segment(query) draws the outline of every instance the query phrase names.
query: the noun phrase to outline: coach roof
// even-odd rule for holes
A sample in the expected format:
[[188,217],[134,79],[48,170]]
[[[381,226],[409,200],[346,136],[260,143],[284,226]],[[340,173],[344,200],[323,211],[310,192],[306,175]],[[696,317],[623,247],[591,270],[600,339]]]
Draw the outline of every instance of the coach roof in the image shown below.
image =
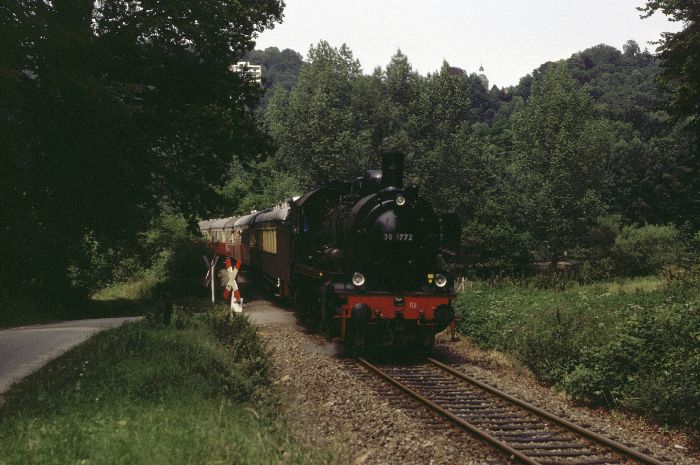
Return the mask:
[[234,224],[234,227],[242,227],[251,224],[255,219],[261,212],[254,212],[250,214],[243,216],[237,219]]
[[285,220],[287,216],[289,211],[289,207],[281,208],[269,210],[263,212],[255,218],[255,223],[258,223],[274,221],[278,221],[280,222]]
[[229,217],[227,218],[223,218],[214,220],[211,224],[209,229],[214,230],[214,229],[218,230],[223,229],[225,224],[230,220],[233,218]]

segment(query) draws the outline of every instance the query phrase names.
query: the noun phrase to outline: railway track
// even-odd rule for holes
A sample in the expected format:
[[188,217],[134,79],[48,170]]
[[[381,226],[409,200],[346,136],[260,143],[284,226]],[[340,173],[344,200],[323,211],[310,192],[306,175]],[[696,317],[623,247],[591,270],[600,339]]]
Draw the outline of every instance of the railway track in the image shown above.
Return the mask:
[[514,460],[531,465],[600,465],[630,463],[642,463],[648,465],[667,465],[661,461],[579,426],[502,392],[431,358],[422,364],[409,366],[377,366],[360,357],[359,362],[367,369],[461,428],[479,437],[504,452]]

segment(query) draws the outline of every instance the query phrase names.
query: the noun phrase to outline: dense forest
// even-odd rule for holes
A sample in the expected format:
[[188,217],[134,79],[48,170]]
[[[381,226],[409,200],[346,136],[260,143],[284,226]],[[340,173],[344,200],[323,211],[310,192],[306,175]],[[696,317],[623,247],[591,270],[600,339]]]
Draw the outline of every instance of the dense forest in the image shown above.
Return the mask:
[[310,49],[305,62],[297,52],[273,48],[248,54],[250,61],[264,65],[269,98],[258,111],[265,128],[274,141],[275,153],[261,163],[238,167],[224,192],[237,213],[266,206],[319,182],[356,176],[377,162],[377,154],[389,149],[407,153],[410,180],[441,210],[459,213],[464,225],[462,272],[481,277],[530,273],[535,263],[554,268],[565,262],[585,279],[654,273],[669,265],[686,266],[697,258],[700,192],[697,149],[686,119],[673,118],[669,111],[673,92],[659,82],[660,59],[630,40],[621,49],[601,44],[574,54],[569,59],[542,64],[513,87],[485,89],[478,77],[445,62],[439,71],[423,76],[413,71],[408,57],[398,50],[387,66],[366,75],[347,45],[336,48],[323,41]]
[[[0,51],[0,144],[3,148],[0,193],[3,199],[2,298],[29,296],[50,301],[81,299],[109,282],[125,280],[164,259],[163,243],[185,239],[184,224],[194,233],[195,220],[261,209],[325,180],[355,176],[377,164],[380,152],[397,149],[407,154],[408,180],[443,211],[457,212],[463,223],[463,252],[457,264],[459,272],[470,277],[519,276],[566,267],[581,281],[688,269],[697,264],[700,245],[699,56],[697,11],[692,0],[651,0],[641,15],[662,11],[686,26],[679,34],[665,34],[655,54],[629,40],[621,49],[602,44],[576,53],[566,60],[545,63],[511,87],[485,89],[478,77],[447,62],[426,77],[417,73],[400,49],[384,67],[366,73],[348,46],[319,42],[303,57],[297,50],[254,50],[254,35],[282,20],[283,3],[275,0],[231,5],[226,2],[142,2],[147,8],[131,8],[129,1],[77,3],[25,1],[0,8],[0,40],[17,45]],[[264,86],[228,69],[240,58],[263,65]]]

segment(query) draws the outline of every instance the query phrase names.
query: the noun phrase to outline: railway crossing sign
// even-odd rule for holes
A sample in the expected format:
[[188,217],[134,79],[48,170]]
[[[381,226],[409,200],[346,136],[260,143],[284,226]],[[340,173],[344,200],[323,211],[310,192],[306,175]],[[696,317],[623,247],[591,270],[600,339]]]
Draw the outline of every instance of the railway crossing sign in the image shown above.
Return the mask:
[[[231,309],[234,313],[243,313],[243,308],[242,306],[243,302],[236,282],[236,278],[241,265],[240,260],[236,260],[235,266],[232,266],[231,259],[227,257],[225,263],[228,276],[228,281],[223,296],[226,301],[231,297]],[[230,293],[233,293],[232,298]]]
[[215,303],[215,268],[218,261],[219,256],[215,255],[210,261],[206,255],[203,255],[202,257],[207,268],[207,273],[203,281],[203,287],[211,286],[211,297],[212,303]]

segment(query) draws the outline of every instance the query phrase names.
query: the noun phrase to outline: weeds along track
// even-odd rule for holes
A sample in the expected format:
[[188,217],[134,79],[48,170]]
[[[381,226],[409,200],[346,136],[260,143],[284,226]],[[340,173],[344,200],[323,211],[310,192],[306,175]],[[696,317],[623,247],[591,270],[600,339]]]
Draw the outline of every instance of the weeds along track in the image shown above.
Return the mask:
[[406,394],[425,405],[430,411],[443,417],[459,427],[479,437],[502,451],[516,461],[532,465],[600,465],[626,463],[641,463],[649,465],[666,465],[660,461],[589,430],[583,428],[500,391],[431,358],[419,365],[375,365],[360,357],[360,364]]

